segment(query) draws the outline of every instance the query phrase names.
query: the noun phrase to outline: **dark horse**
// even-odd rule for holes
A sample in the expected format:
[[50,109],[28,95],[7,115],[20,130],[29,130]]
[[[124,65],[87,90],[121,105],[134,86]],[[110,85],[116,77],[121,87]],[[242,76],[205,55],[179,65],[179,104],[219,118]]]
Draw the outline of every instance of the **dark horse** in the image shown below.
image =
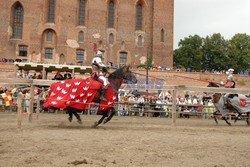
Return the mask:
[[[125,66],[115,71],[108,76],[108,79],[110,83],[110,87],[112,87],[113,91],[117,93],[123,82],[124,81],[125,81],[130,84],[134,84],[138,81],[137,80],[134,74],[130,71],[129,66]],[[104,124],[110,121],[114,115],[115,114],[115,110],[113,106],[112,106],[104,110],[103,110],[97,113],[102,115],[101,119],[94,124],[95,127],[102,123],[103,122]],[[71,122],[73,118],[73,115],[75,115],[77,119],[80,124],[82,123],[80,116],[78,113],[83,111],[72,107],[67,107],[66,109],[69,115],[69,121]],[[96,103],[100,103],[100,91],[101,90],[97,91],[94,98],[92,102]]]
[[[242,112],[239,111],[233,106],[229,103],[226,101],[229,99],[225,98],[224,99],[224,95],[220,93],[216,93],[212,95],[212,100],[215,106],[216,110],[213,115],[214,115],[214,118],[217,125],[218,123],[216,116],[219,115],[219,112],[222,116],[222,118],[230,127],[231,125],[230,121],[229,123],[228,121],[226,117],[225,117],[228,113],[233,112],[239,113],[237,114],[239,115],[235,117],[235,123],[238,120],[242,113]],[[220,86],[212,82],[210,82],[208,86],[209,87],[218,87]],[[233,98],[235,96],[239,97],[238,96],[238,94],[229,94],[228,98]],[[249,116],[250,112],[246,112],[247,114],[247,118],[246,120],[248,125],[250,124],[249,121]]]

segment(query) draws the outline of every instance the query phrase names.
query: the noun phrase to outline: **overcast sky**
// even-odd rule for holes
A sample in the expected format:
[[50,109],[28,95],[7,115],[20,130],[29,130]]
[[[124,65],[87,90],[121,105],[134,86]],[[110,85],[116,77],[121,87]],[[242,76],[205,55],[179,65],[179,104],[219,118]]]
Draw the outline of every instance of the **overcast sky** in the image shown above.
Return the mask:
[[175,9],[174,36],[175,34],[174,41],[174,48],[178,48],[178,42],[182,39],[191,35],[197,34],[201,36],[201,37],[205,37],[214,33],[221,33],[226,39],[230,39],[234,34],[239,33],[246,33],[250,36],[250,0],[175,0]]

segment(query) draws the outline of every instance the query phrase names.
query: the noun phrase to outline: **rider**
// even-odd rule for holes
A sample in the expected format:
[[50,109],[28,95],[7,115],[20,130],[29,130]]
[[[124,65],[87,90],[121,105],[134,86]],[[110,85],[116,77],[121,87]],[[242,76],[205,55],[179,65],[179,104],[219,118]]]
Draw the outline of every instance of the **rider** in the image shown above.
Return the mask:
[[235,88],[235,81],[233,79],[233,74],[234,70],[233,69],[229,69],[227,73],[228,73],[227,80],[227,81],[224,85],[225,88]]
[[94,72],[92,73],[92,77],[96,78],[96,79],[101,81],[103,84],[102,86],[100,99],[106,101],[105,95],[108,85],[109,87],[109,82],[108,80],[105,76],[107,72],[108,72],[106,67],[104,63],[103,62],[104,59],[103,54],[100,50],[98,50],[94,58],[93,59],[91,64]]
[[[227,72],[228,76],[227,77],[227,81],[224,85],[225,88],[235,88],[236,83],[235,82],[233,79],[233,74],[234,70],[233,69],[229,69]],[[229,98],[233,98],[235,95],[236,94],[226,93],[224,96],[224,100],[225,106],[225,108],[228,103],[229,101]]]

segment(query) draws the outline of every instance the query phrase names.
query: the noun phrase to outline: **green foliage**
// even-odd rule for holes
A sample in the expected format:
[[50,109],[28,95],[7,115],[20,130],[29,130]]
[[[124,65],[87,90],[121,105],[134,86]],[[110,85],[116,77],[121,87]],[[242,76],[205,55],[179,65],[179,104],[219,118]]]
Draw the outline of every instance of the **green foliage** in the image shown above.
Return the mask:
[[189,67],[193,68],[197,70],[205,69],[210,70],[225,70],[230,68],[234,68],[238,72],[242,70],[250,70],[250,36],[246,34],[237,34],[230,40],[225,40],[223,36],[219,33],[214,33],[213,35],[203,38],[197,35],[191,36],[185,38],[179,42],[179,48],[174,51],[174,65],[176,66],[181,65],[185,67]]
[[190,36],[179,42],[179,46],[180,48],[174,51],[174,65],[177,66],[182,65],[180,66],[196,68],[197,70],[201,70],[201,64],[200,64],[202,56],[202,41],[203,39],[197,35],[193,35],[195,36]]
[[148,67],[152,67],[153,65],[153,57],[152,56],[148,56],[148,57],[145,63],[143,64],[138,65],[137,67],[141,67],[146,68],[148,65]]

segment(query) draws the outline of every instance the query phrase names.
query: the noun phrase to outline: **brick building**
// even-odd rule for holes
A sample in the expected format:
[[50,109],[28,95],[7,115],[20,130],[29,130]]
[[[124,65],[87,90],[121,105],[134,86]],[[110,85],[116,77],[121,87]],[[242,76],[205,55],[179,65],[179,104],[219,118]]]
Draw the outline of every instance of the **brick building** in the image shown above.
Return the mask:
[[89,65],[94,55],[94,53],[91,47],[91,43],[96,43],[98,49],[102,50],[105,54],[105,61],[110,61],[115,65],[127,63],[135,66],[145,62],[147,55],[153,55],[153,60],[155,65],[164,65],[170,67],[173,65],[173,26],[174,0],[17,0],[0,0],[0,58],[14,59],[21,59],[33,62],[49,63],[70,64],[83,63],[81,64]]

